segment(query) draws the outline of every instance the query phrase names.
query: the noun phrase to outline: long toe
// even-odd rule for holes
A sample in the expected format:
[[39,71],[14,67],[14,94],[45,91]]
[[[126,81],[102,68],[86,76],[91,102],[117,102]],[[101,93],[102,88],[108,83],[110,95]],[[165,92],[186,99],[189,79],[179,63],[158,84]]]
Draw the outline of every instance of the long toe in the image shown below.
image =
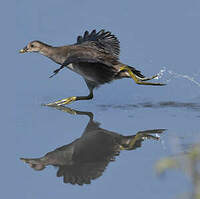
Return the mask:
[[68,97],[70,98],[66,98],[52,103],[46,104],[46,106],[57,106],[55,105],[59,106],[68,104],[74,101],[76,101],[76,98],[78,97]]
[[149,77],[139,78],[139,80],[144,81],[153,80],[151,79],[155,79],[159,76],[157,75],[153,75],[155,76]]
[[54,102],[51,103],[45,104],[47,106],[51,106],[51,107],[55,106],[59,106],[63,104],[62,103],[65,101],[58,101]]
[[140,81],[136,83],[142,85],[146,85],[159,86],[163,86],[167,85],[163,83],[158,83],[148,82]]

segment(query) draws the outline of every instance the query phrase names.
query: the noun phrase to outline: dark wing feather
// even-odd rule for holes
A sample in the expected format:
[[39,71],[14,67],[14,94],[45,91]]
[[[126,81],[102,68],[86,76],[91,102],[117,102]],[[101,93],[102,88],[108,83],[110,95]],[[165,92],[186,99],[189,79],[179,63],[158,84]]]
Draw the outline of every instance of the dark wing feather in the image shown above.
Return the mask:
[[106,167],[109,162],[104,161],[106,162],[90,163],[82,164],[68,165],[60,166],[58,171],[57,172],[57,177],[59,177],[63,176],[64,178],[64,183],[79,184],[77,185],[90,184],[91,182],[91,180],[93,180],[101,176],[103,173]]
[[77,140],[74,150],[73,157],[72,159],[74,164],[70,165],[60,165],[56,175],[59,177],[64,176],[64,182],[67,183],[83,185],[84,184],[89,184],[93,180],[101,176],[110,162],[115,160],[115,156],[118,156],[120,151],[118,146],[118,140],[116,137],[101,131],[91,131],[90,134],[84,134],[81,139]]
[[108,31],[104,31],[103,29],[96,33],[96,30],[94,30],[90,33],[87,31],[85,31],[84,36],[78,36],[77,39],[77,43],[75,44],[82,45],[95,46],[98,50],[105,53],[110,54],[115,57],[118,57],[120,52],[120,48],[119,41],[115,35],[111,34],[112,33]]
[[77,43],[75,44],[76,48],[75,47],[76,51],[70,53],[70,55],[66,60],[60,67],[60,68],[56,69],[50,77],[50,78],[57,74],[58,72],[66,66],[71,63],[99,63],[107,66],[112,69],[112,65],[118,64],[118,58],[120,51],[119,41],[118,40],[116,36],[112,34],[108,31],[102,30],[96,33],[96,30],[94,30],[90,33],[87,31],[85,31],[84,36],[78,36],[77,39]]
[[109,68],[109,72],[113,73],[113,68],[112,70],[113,63],[116,63],[117,65],[117,60],[114,58],[116,57],[110,56],[108,54],[107,59],[100,57],[98,57],[97,53],[95,57],[94,54],[91,54],[86,51],[81,50],[83,51],[79,51],[72,53],[71,52],[71,56],[67,58],[65,62],[57,69],[53,71],[53,74],[49,77],[51,78],[55,75],[62,69],[66,66],[71,63],[99,63],[103,65],[101,66],[105,65]]

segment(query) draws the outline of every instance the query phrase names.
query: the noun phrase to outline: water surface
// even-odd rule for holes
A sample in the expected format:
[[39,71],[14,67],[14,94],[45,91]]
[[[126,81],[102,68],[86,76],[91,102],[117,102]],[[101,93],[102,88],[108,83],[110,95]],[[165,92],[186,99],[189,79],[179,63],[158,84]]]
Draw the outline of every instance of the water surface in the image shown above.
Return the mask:
[[[156,161],[163,157],[173,155],[188,150],[189,146],[199,142],[200,136],[199,122],[200,118],[200,98],[199,41],[200,29],[199,25],[200,9],[200,1],[182,1],[176,0],[163,2],[158,0],[148,1],[135,0],[121,1],[68,1],[62,0],[45,2],[36,0],[32,1],[18,0],[3,2],[0,13],[2,21],[1,38],[1,120],[1,147],[0,154],[2,159],[1,168],[1,198],[25,198],[29,199],[42,198],[122,198],[126,197],[164,199],[171,198],[186,190],[190,190],[190,182],[178,172],[167,173],[164,178],[157,177],[154,168]],[[94,116],[93,121],[99,123],[99,128],[125,136],[136,135],[140,132],[156,129],[168,129],[160,135],[160,140],[146,139],[141,142],[141,147],[137,147],[133,150],[122,150],[116,160],[109,162],[101,177],[91,180],[91,184],[81,186],[63,182],[63,178],[56,177],[57,168],[50,166],[41,171],[36,171],[22,162],[19,158],[38,158],[55,149],[66,145],[79,138],[90,120],[87,115],[72,115],[54,108],[41,106],[41,104],[51,102],[61,98],[76,95],[84,95],[89,92],[80,76],[66,69],[52,79],[48,78],[57,65],[49,60],[36,54],[19,55],[18,50],[25,46],[30,40],[41,40],[52,45],[61,45],[74,43],[77,35],[82,34],[86,29],[90,30],[95,29],[99,30],[103,28],[111,31],[117,35],[121,43],[121,54],[120,59],[127,64],[134,66],[148,76],[164,71],[161,78],[156,81],[167,83],[167,86],[161,88],[139,86],[129,79],[116,81],[109,85],[103,86],[96,90],[94,100],[86,102],[77,102],[68,106],[79,111],[92,112]]]

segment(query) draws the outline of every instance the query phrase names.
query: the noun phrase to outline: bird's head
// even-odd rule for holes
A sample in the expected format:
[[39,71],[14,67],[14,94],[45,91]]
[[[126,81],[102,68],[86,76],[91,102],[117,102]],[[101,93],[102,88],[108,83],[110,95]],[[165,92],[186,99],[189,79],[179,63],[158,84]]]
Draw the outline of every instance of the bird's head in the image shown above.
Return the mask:
[[45,46],[47,45],[39,41],[33,41],[29,43],[28,44],[28,45],[24,47],[24,48],[19,51],[20,53],[31,52],[41,52],[44,47]]

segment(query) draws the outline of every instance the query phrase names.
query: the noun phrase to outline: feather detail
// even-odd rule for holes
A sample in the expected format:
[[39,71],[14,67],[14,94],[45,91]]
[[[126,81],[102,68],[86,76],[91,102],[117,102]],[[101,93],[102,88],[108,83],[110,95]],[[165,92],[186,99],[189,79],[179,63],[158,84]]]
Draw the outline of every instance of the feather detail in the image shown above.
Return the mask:
[[110,31],[105,31],[103,29],[96,33],[96,30],[94,30],[90,33],[87,31],[86,30],[83,36],[78,36],[77,39],[77,43],[75,44],[81,45],[85,45],[96,46],[96,49],[97,47],[99,51],[109,54],[112,54],[112,56],[117,57],[119,56],[120,50],[120,43],[116,36],[111,33]]

